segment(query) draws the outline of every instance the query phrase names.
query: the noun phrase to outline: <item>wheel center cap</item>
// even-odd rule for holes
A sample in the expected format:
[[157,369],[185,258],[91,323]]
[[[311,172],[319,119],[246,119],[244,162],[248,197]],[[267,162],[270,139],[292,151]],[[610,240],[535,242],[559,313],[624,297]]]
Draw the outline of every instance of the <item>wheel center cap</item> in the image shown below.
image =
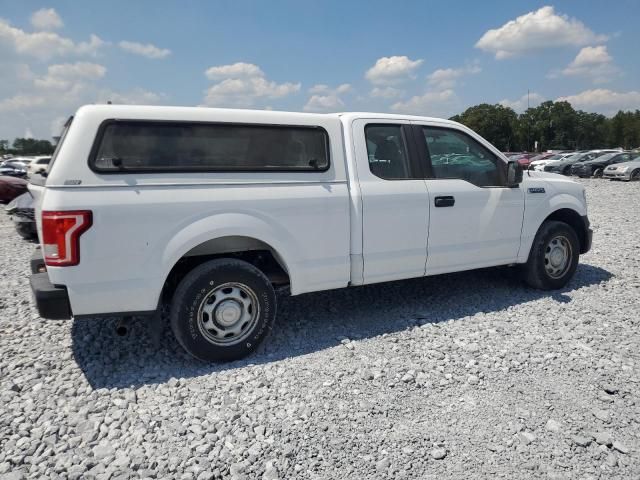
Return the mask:
[[225,300],[218,305],[215,313],[216,321],[221,325],[227,327],[232,325],[236,323],[241,317],[242,313],[242,309],[240,305],[233,300]]
[[561,265],[564,259],[564,252],[559,248],[555,248],[551,253],[550,258],[552,265],[557,267],[557,266]]

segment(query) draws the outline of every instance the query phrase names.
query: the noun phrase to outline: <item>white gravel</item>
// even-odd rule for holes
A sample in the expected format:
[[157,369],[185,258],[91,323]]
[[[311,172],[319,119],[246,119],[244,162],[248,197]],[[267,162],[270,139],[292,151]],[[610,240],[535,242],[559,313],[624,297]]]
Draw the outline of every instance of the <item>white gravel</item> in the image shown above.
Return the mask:
[[4,214],[0,214],[0,478],[146,478],[223,479],[506,478],[640,478],[640,184],[586,180],[595,237],[593,250],[584,257],[569,288],[551,294],[527,289],[506,269],[443,276],[281,299],[276,329],[257,353],[243,362],[210,366],[185,356],[167,330],[158,349],[149,341],[149,325],[139,320],[133,324],[133,335],[122,340],[114,334],[115,321],[93,320],[58,322],[40,320],[29,299],[28,258],[34,246],[20,239]]

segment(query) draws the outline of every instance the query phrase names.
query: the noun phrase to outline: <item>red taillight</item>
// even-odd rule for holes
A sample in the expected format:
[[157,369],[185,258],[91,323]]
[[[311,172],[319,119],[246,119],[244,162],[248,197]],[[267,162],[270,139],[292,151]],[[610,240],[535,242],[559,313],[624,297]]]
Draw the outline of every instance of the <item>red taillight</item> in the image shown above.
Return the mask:
[[45,263],[49,266],[71,266],[78,265],[80,260],[79,241],[80,235],[86,231],[92,224],[92,212],[88,210],[81,210],[77,211],[42,211],[42,239]]

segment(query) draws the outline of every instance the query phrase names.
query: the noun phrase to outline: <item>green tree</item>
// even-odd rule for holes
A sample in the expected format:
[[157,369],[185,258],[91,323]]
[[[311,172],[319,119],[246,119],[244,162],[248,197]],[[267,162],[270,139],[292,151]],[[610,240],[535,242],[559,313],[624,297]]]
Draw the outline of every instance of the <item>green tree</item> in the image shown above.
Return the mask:
[[16,138],[13,143],[13,149],[14,153],[18,153],[24,155],[44,155],[53,154],[54,148],[51,142],[47,140],[41,140],[29,138]]
[[507,151],[518,148],[517,142],[514,131],[514,127],[518,120],[517,115],[511,108],[500,105],[481,104],[469,108],[459,115],[452,117],[452,120],[460,122],[473,130],[503,151]]

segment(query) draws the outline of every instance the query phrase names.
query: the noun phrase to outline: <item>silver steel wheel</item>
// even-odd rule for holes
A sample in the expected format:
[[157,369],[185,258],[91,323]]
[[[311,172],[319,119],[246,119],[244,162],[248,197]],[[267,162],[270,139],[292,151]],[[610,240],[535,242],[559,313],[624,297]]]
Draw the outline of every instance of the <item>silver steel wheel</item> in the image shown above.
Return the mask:
[[572,249],[570,241],[564,236],[560,235],[551,239],[547,245],[545,250],[544,259],[546,273],[552,278],[556,279],[562,277],[567,272],[571,265],[572,256]]
[[253,290],[243,284],[231,282],[220,285],[207,294],[200,304],[198,311],[198,327],[205,338],[214,345],[227,346],[241,342],[251,333],[259,317],[260,312],[258,300]]

